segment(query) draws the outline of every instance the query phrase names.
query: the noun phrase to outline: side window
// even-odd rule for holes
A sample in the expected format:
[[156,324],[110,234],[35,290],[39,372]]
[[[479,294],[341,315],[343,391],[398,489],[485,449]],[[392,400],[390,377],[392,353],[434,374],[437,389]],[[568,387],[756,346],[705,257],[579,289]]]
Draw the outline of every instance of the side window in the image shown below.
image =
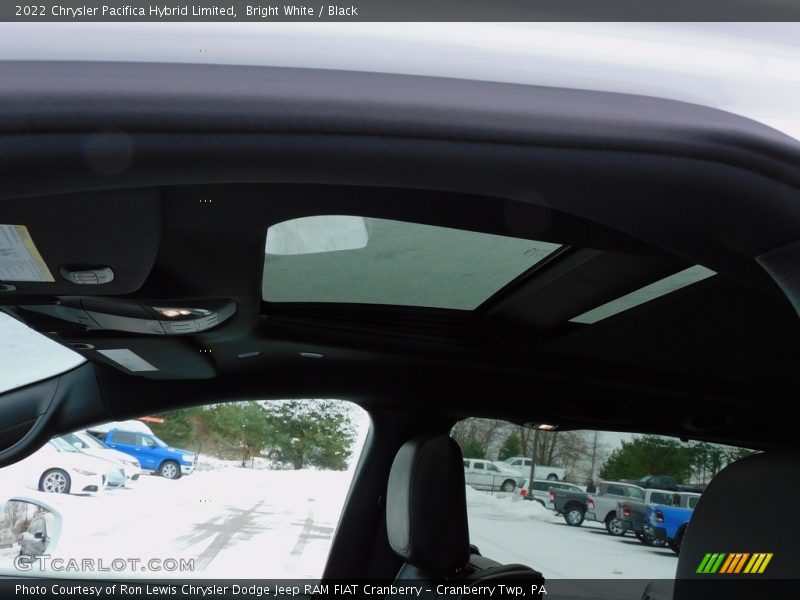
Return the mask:
[[468,460],[463,460],[463,467],[466,469],[468,469],[470,465]]
[[[259,562],[259,578],[275,580],[320,580],[369,427],[368,414],[356,405],[345,401],[311,399],[237,402],[202,406],[150,416],[130,427],[109,425],[114,442],[161,441],[187,457],[178,476],[147,474],[160,466],[110,451],[104,460],[73,453],[37,453],[0,471],[0,525],[0,576],[21,576],[13,561],[17,555],[66,557],[76,565],[53,566],[51,561],[35,562],[31,570],[37,577],[106,579],[109,564],[124,579],[246,579],[253,576],[253,564]],[[39,490],[46,473],[60,473],[63,467],[72,489],[65,489],[63,476],[47,479],[53,489]],[[42,514],[36,500],[59,507],[59,515]],[[257,549],[268,549],[269,561],[263,561]],[[31,503],[8,501],[17,497],[32,497]],[[46,532],[47,539],[35,538],[36,531]],[[143,427],[151,428],[153,435],[140,432]],[[59,499],[56,492],[73,496]]]
[[145,448],[156,448],[157,444],[150,437],[143,435],[137,435],[136,444]]
[[666,494],[659,492],[653,492],[650,499],[651,503],[660,504],[668,504],[668,497]]
[[695,497],[693,496],[688,498],[688,507],[694,509],[698,503],[699,499],[699,497]]
[[475,461],[473,464],[473,469],[478,470],[485,470],[485,466],[484,463]]
[[489,462],[486,466],[488,471],[497,472],[499,472],[499,468],[496,466],[490,463]]
[[609,495],[620,496],[625,496],[625,488],[621,486],[613,484],[608,485],[606,493]]
[[[678,555],[666,548],[654,551],[633,540],[630,533],[628,544],[606,533],[606,517],[621,503],[653,499],[663,505],[673,501],[674,490],[653,487],[646,490],[638,484],[645,473],[669,476],[688,490],[705,488],[717,473],[727,465],[753,453],[746,449],[658,436],[623,432],[531,429],[512,422],[473,417],[457,422],[449,432],[466,457],[480,457],[484,470],[476,471],[471,478],[483,485],[467,486],[466,495],[471,541],[493,559],[506,564],[518,563],[532,566],[547,574],[548,570],[563,579],[586,580],[612,573],[619,574],[613,579],[675,579]],[[559,474],[558,480],[549,481],[537,476],[523,487],[532,490],[503,491],[508,478],[485,470],[487,461],[503,468],[502,460],[522,464],[532,456],[539,475]],[[689,491],[680,494],[681,506],[695,507],[697,501]],[[588,510],[586,488],[600,491],[594,496],[595,510]],[[662,450],[669,453],[670,462],[661,467],[654,461]],[[515,466],[521,477],[511,477],[515,483],[525,481],[530,471]],[[638,512],[631,515],[631,528],[645,526]],[[641,586],[637,584],[631,589],[641,596]],[[643,537],[644,530],[633,531]]]
[[639,488],[633,487],[626,488],[628,496],[634,499],[639,500],[645,500],[645,492]]
[[129,445],[137,445],[137,437],[134,433],[118,431],[112,434],[112,440],[116,443],[124,444]]
[[522,464],[522,462],[520,459],[516,459],[509,463],[513,466],[518,466]]

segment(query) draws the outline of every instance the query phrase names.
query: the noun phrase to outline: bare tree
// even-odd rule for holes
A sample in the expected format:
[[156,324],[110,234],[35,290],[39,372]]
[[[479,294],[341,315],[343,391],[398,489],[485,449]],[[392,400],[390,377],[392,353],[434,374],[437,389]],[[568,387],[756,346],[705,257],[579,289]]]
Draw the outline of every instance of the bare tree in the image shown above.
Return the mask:
[[476,443],[486,450],[494,440],[499,430],[505,427],[506,422],[499,420],[476,418],[468,418],[457,423],[453,428],[450,435],[463,447],[471,442]]

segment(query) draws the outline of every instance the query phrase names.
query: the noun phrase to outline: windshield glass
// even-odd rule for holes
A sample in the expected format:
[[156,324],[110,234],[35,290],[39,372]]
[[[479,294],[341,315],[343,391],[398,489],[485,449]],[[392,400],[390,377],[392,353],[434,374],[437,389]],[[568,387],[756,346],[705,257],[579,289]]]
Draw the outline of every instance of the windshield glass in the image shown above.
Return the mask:
[[558,244],[393,220],[335,215],[326,215],[296,219],[273,225],[267,232],[262,290],[263,300],[273,302],[310,302],[384,304],[469,310],[476,308],[504,286],[559,248]]
[[0,393],[49,378],[74,368],[86,361],[83,357],[69,349],[51,340],[43,334],[33,330],[6,314],[0,311],[0,348]]
[[97,439],[91,435],[87,434],[83,432],[78,432],[78,433],[71,434],[80,441],[89,447],[97,449],[107,449],[108,447]]
[[64,439],[59,437],[60,438],[53,438],[50,442],[51,445],[55,447],[58,451],[63,452],[67,452],[78,453],[79,451]]

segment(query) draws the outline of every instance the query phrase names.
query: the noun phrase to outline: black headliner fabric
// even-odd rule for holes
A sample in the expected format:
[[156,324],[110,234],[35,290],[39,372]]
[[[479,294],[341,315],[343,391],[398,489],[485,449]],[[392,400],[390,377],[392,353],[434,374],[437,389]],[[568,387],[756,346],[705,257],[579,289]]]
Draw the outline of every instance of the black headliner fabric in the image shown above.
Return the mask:
[[[260,316],[259,283],[265,224],[293,216],[337,212],[355,205],[391,218],[413,217],[436,224],[555,237],[585,246],[660,256],[679,263],[705,265],[758,298],[782,293],[755,258],[800,240],[800,144],[765,126],[719,111],[681,103],[627,95],[429,78],[308,70],[144,64],[0,63],[0,223],[6,203],[61,193],[160,187],[164,220],[154,264],[138,264],[142,274],[153,268],[137,297],[231,297],[240,311],[218,330],[184,341],[191,350],[214,344],[213,364],[220,373],[256,372],[274,365],[256,362],[245,368],[235,357],[256,345],[277,361],[308,375],[312,366],[294,364],[286,349],[325,343],[343,371],[389,395],[391,382],[370,380],[373,362],[392,364],[398,377],[444,362],[475,377],[463,399],[504,380],[507,369],[535,388],[547,374],[575,371],[561,393],[548,382],[549,406],[593,401],[591,380],[604,374],[623,387],[647,373],[674,375],[670,362],[686,362],[671,343],[642,366],[635,352],[604,353],[604,346],[618,342],[614,330],[580,333],[588,361],[569,353],[568,335],[559,354],[533,351],[570,330],[538,332],[527,345],[498,328],[473,324],[473,336],[407,339],[400,335],[368,335],[353,328],[284,322],[282,330]],[[651,379],[647,392],[675,397],[690,392],[748,399],[786,383],[797,389],[790,369],[777,362],[758,366],[763,377],[735,390],[706,371],[693,378]],[[328,187],[408,190],[407,198],[363,195],[356,204],[319,191]],[[740,311],[719,323],[744,345],[757,333],[746,325],[747,311]],[[290,194],[255,184],[319,184]],[[511,397],[496,409],[520,416],[527,410]],[[725,366],[725,353],[738,351],[731,343],[714,363]],[[127,231],[113,240],[125,253]],[[771,306],[769,299],[754,304],[759,311]],[[784,351],[783,346],[765,353],[767,359]],[[781,382],[771,377],[776,368],[786,377]],[[657,347],[660,340],[637,340]],[[585,412],[587,424],[597,415]],[[483,217],[494,214],[491,227]]]

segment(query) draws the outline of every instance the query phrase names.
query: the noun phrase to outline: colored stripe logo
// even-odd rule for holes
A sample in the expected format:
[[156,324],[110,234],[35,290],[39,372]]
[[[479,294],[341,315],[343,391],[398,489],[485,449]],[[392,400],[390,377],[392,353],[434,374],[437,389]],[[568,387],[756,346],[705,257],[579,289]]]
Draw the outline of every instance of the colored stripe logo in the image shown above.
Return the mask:
[[699,574],[762,574],[766,569],[773,556],[773,553],[706,553],[703,558],[696,571]]

